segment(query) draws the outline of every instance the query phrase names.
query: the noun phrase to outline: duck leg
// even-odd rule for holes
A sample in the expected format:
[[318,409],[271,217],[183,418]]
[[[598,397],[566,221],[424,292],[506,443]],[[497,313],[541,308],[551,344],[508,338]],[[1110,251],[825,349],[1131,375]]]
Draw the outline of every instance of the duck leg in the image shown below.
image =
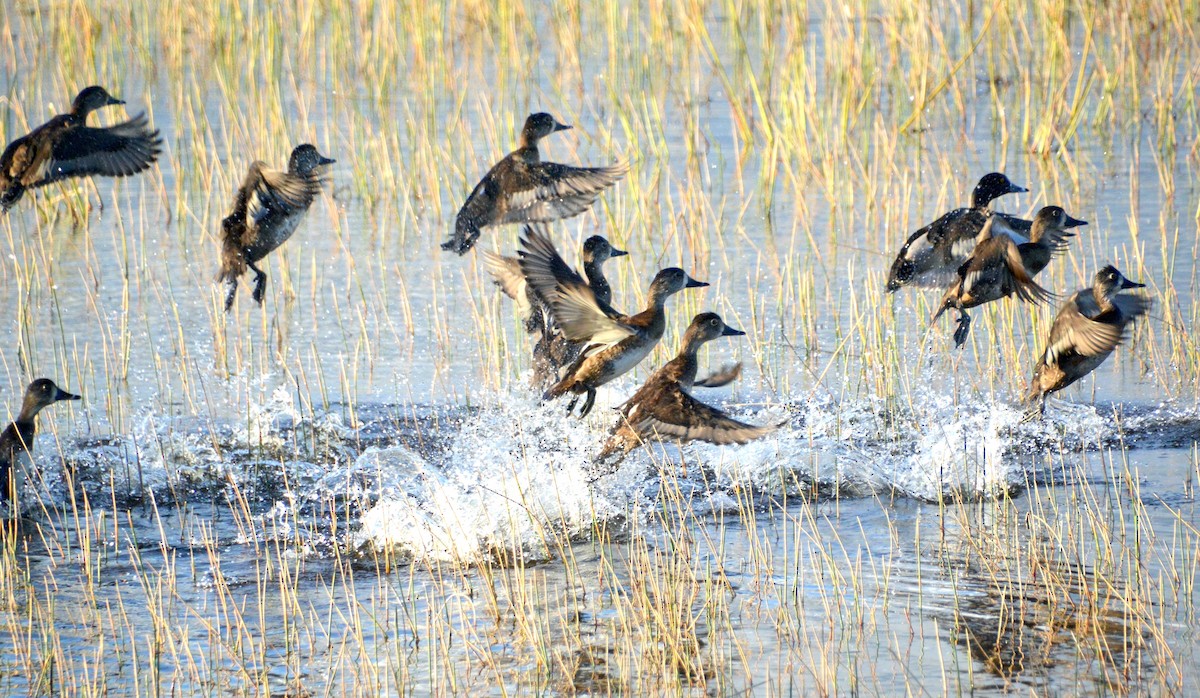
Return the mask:
[[956,348],[961,348],[965,341],[969,332],[971,319],[961,306],[958,309],[960,314],[958,326],[954,334]]
[[579,394],[574,394],[568,406],[567,412],[568,416],[572,414],[577,403],[579,398]]
[[226,282],[228,289],[225,301],[224,308],[225,312],[229,312],[234,303],[238,287],[238,281],[236,276],[231,276]]
[[589,414],[594,404],[596,396],[596,390],[591,388],[587,390],[587,397],[582,408],[579,416],[581,419]]
[[247,266],[255,273],[253,296],[254,300],[261,306],[263,302],[265,295],[266,274],[252,263],[247,260]]

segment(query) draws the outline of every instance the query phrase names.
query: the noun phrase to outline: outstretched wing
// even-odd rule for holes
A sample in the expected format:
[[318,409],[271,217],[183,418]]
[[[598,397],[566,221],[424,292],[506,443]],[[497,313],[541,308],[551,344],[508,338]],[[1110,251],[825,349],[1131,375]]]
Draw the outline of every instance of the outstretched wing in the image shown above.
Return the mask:
[[666,389],[658,393],[656,400],[632,405],[627,409],[625,418],[642,438],[675,439],[682,441],[701,440],[716,444],[744,443],[766,435],[778,429],[782,424],[758,426],[747,424],[732,418],[724,412],[697,400],[674,383]]
[[694,382],[694,386],[698,387],[715,388],[724,386],[736,380],[740,377],[742,369],[742,363],[738,362],[732,365],[723,367],[718,371],[712,373],[703,379]]
[[608,167],[582,168],[547,162],[525,164],[529,177],[520,179],[522,188],[508,192],[507,202],[493,224],[536,222],[547,222],[575,216],[588,208],[603,190],[609,187],[627,173],[629,167],[626,161]]
[[140,114],[128,121],[106,128],[79,127],[67,130],[55,144],[40,174],[42,179],[27,184],[37,186],[69,177],[90,175],[119,176],[132,175],[149,167],[160,153],[161,141],[157,131],[150,128],[145,114]]
[[1123,326],[1095,321],[1082,314],[1077,303],[1073,299],[1063,306],[1052,327],[1049,342],[1041,360],[1047,364],[1055,364],[1063,356],[1071,353],[1085,356],[1101,356],[1112,352],[1123,340]]
[[585,280],[565,263],[543,231],[531,226],[526,226],[519,251],[519,266],[526,280],[551,309],[554,321],[569,340],[604,346],[614,344],[634,334],[633,328],[623,322],[620,316],[607,314],[601,307],[592,290]]

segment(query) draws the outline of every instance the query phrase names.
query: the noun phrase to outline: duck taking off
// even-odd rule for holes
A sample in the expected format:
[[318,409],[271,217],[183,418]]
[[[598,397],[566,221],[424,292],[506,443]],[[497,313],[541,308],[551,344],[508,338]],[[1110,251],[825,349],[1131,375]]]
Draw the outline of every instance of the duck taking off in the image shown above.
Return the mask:
[[974,248],[976,239],[988,220],[995,218],[993,234],[1005,233],[1019,243],[1026,242],[1031,226],[1030,221],[991,210],[991,202],[1000,196],[1011,193],[1021,193],[1029,190],[1014,184],[1003,173],[993,172],[982,177],[972,192],[971,206],[951,211],[911,234],[897,256],[891,268],[886,289],[893,292],[906,285],[943,287]]
[[988,220],[980,234],[971,256],[960,266],[956,280],[944,297],[931,321],[935,323],[942,313],[951,308],[959,310],[959,323],[954,335],[956,346],[961,348],[969,332],[970,320],[965,310],[1012,295],[1028,302],[1040,303],[1050,298],[1051,294],[1033,281],[1033,277],[1045,268],[1053,256],[1064,252],[1073,233],[1068,231],[1087,222],[1070,217],[1061,207],[1048,206],[1039,211],[1032,225],[1030,242],[1017,244],[1009,235],[993,235],[995,217]]
[[6,211],[18,202],[26,190],[68,178],[94,175],[123,177],[146,170],[156,159],[161,147],[159,131],[151,129],[144,113],[111,127],[90,127],[86,125],[87,115],[105,106],[125,104],[99,86],[89,86],[76,96],[68,113],[59,115],[8,145],[0,158],[0,208]]
[[39,378],[28,385],[25,392],[21,409],[15,421],[9,424],[0,435],[0,485],[3,489],[0,501],[16,502],[18,479],[14,474],[29,463],[36,433],[36,416],[44,408],[59,401],[81,399],[79,395],[75,395],[62,390],[49,378]]
[[[516,302],[527,332],[537,338],[534,349],[533,384],[545,387],[559,378],[557,371],[575,361],[583,347],[580,343],[568,340],[555,324],[549,304],[526,280],[518,258],[502,256],[486,251],[485,258],[489,272],[504,294]],[[565,262],[550,243],[543,227],[538,225],[525,227],[526,238],[536,230],[541,241],[550,247],[546,250],[552,272],[561,283],[585,283],[590,287],[600,307],[607,313],[611,312],[612,289],[603,271],[603,265],[609,258],[625,256],[629,253],[612,246],[607,239],[599,235],[590,236],[584,243],[582,248],[583,276]]]
[[571,128],[556,121],[549,113],[535,113],[528,116],[521,133],[519,147],[499,161],[474,188],[457,215],[453,237],[442,244],[441,248],[463,255],[473,247],[482,229],[489,226],[517,223],[549,222],[574,216],[589,208],[600,193],[621,178],[628,170],[628,163],[621,163],[608,167],[582,168],[541,161],[537,144],[540,139],[552,133]]
[[234,303],[239,278],[248,268],[254,272],[253,299],[262,306],[267,275],[255,264],[290,238],[321,188],[327,166],[337,161],[322,156],[312,144],[303,144],[293,150],[286,173],[270,170],[260,161],[253,162],[235,196],[232,211],[222,222],[222,244],[221,267],[218,277],[228,288],[224,307],[228,312]]
[[753,426],[734,419],[721,410],[701,402],[691,395],[698,369],[697,353],[705,343],[724,336],[743,336],[745,332],[729,327],[716,313],[701,313],[695,317],[685,333],[681,349],[675,358],[656,371],[634,395],[622,405],[620,419],[598,457],[602,460],[614,453],[626,454],[646,441],[672,439],[682,443],[694,440],[702,440],[717,444],[744,443],[770,433],[782,425]]
[[1140,316],[1147,314],[1153,303],[1142,295],[1122,294],[1123,290],[1145,287],[1140,283],[1130,281],[1111,265],[1107,265],[1095,275],[1092,287],[1078,290],[1062,306],[1051,328],[1045,349],[1035,369],[1027,397],[1028,401],[1039,401],[1038,414],[1044,414],[1047,396],[1069,386],[1093,371],[1104,362],[1125,337],[1125,329]]
[[[631,370],[646,357],[661,338],[665,329],[665,301],[685,288],[706,287],[707,283],[694,280],[680,268],[669,268],[659,271],[650,285],[647,309],[635,315],[624,315],[601,306],[593,291],[585,282],[564,280],[556,269],[557,254],[549,240],[534,230],[527,229],[519,252],[521,269],[529,283],[550,305],[554,319],[568,340],[583,343],[585,347],[577,359],[567,368],[563,377],[545,393],[545,399],[552,399],[568,393],[587,396],[579,417],[586,416],[593,406],[597,388]],[[575,404],[573,399],[567,410],[573,411]]]

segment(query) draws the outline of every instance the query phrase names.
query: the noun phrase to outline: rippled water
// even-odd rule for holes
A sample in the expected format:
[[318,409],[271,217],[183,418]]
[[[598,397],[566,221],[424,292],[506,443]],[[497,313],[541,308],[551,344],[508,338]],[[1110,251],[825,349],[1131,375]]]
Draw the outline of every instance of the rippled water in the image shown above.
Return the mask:
[[[815,8],[799,27],[735,37],[728,13],[708,8],[716,62],[696,46],[652,64],[653,47],[606,47],[603,12],[582,11],[577,62],[562,41],[544,37],[526,48],[542,62],[520,72],[468,17],[446,59],[451,83],[493,82],[494,96],[425,90],[397,76],[379,114],[369,86],[335,84],[340,17],[331,11],[283,61],[285,133],[245,135],[255,98],[231,104],[219,80],[238,73],[196,61],[185,93],[133,47],[95,70],[133,113],[147,108],[167,143],[156,173],[125,181],[47,187],[5,217],[0,298],[10,309],[0,402],[14,409],[29,378],[48,374],[86,400],[45,412],[38,450],[40,506],[30,508],[10,574],[3,644],[36,649],[0,654],[0,685],[11,693],[495,693],[652,692],[657,637],[626,616],[654,578],[699,590],[687,628],[697,654],[668,663],[695,693],[1008,692],[1176,691],[1197,668],[1194,607],[1196,437],[1200,424],[1190,353],[1150,352],[1191,332],[1163,330],[1164,321],[1191,322],[1197,209],[1194,113],[1183,96],[1164,129],[1150,96],[1195,88],[1194,73],[1145,87],[1146,105],[1117,104],[1119,127],[1088,126],[1048,158],[1016,136],[1031,104],[1001,60],[973,59],[913,132],[891,136],[909,98],[889,83],[870,87],[844,138],[786,119],[784,79],[763,86],[778,120],[761,125],[741,66],[792,65],[780,43],[802,47],[815,66],[816,102],[845,99],[832,37],[886,44],[880,9]],[[474,254],[461,259],[438,250],[469,187],[512,142],[525,112],[546,108],[577,127],[544,143],[547,158],[591,164],[629,157],[634,167],[592,213],[553,228],[562,248],[602,231],[632,255],[612,262],[618,307],[635,308],[654,269],[678,263],[713,286],[672,299],[669,334],[646,366],[602,391],[591,420],[574,420],[527,389],[528,344]],[[1052,202],[1089,221],[1067,258],[1046,270],[1047,286],[1066,293],[1110,260],[1149,285],[1158,305],[1152,326],[1033,423],[1017,402],[1053,312],[979,311],[967,350],[952,352],[949,327],[925,328],[934,295],[913,291],[879,299],[890,258],[909,231],[965,200],[977,176],[997,168],[1032,192],[997,201],[997,208],[1026,216]],[[586,483],[616,405],[673,352],[691,314],[715,309],[750,337],[713,343],[703,362],[744,361],[743,381],[704,396],[750,422],[788,421],[776,435],[742,447],[662,446],[633,453],[614,474]],[[340,162],[293,240],[267,261],[268,299],[260,310],[244,292],[227,318],[216,283],[219,220],[249,160],[280,164],[297,141],[309,139]],[[6,140],[67,103],[58,59],[34,51],[32,80],[11,70],[0,75],[9,108],[1,118]],[[516,229],[486,230],[480,248],[512,253]],[[29,6],[12,23],[48,27],[54,6]],[[103,41],[116,40],[119,12],[93,7]],[[151,24],[144,53],[165,61],[173,49]],[[798,140],[816,152],[808,163],[771,149]],[[548,33],[553,17],[530,7],[528,25]],[[754,114],[750,144],[737,123]]]

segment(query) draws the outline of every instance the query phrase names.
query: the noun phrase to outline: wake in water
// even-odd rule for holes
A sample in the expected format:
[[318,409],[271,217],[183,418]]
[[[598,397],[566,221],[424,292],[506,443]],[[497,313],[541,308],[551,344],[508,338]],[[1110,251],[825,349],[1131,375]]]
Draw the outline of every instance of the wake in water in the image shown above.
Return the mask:
[[1192,442],[1200,428],[1196,409],[1058,404],[1043,421],[1023,422],[1024,408],[986,401],[954,403],[950,396],[933,396],[905,408],[876,398],[840,403],[826,396],[734,414],[742,418],[789,423],[765,439],[740,446],[654,444],[631,453],[615,471],[589,484],[588,474],[616,416],[610,405],[600,405],[589,422],[568,417],[560,404],[542,404],[520,386],[493,396],[480,408],[374,405],[310,415],[304,415],[287,391],[280,390],[239,424],[145,414],[132,433],[111,439],[77,441],[60,454],[73,477],[66,478],[51,447],[39,454],[45,476],[39,484],[42,502],[65,502],[70,482],[92,499],[129,507],[143,501],[214,501],[235,491],[271,520],[306,519],[318,530],[330,510],[344,514],[335,543],[361,550],[385,550],[408,558],[456,560],[515,554],[531,560],[550,557],[556,540],[589,536],[595,525],[620,521],[658,504],[666,491],[689,497],[696,512],[738,510],[747,492],[762,504],[781,497],[865,496],[888,492],[924,500],[1000,496],[1051,476],[1067,454],[1121,442],[1127,447],[1165,447]]

